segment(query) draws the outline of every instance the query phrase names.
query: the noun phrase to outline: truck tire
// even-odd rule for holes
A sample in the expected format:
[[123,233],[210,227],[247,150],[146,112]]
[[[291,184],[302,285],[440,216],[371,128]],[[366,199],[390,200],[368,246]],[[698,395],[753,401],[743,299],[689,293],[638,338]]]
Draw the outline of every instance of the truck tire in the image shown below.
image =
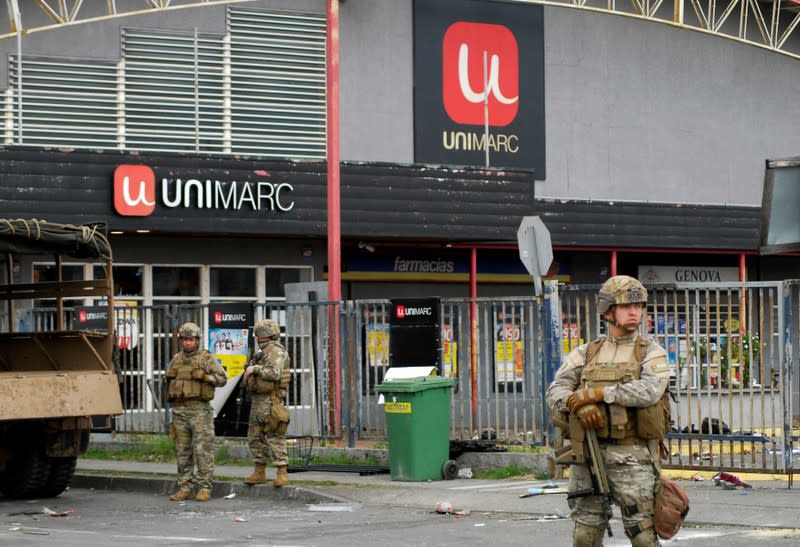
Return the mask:
[[39,446],[25,446],[16,450],[0,480],[0,492],[6,497],[16,499],[24,499],[40,497],[42,490],[47,486],[51,468],[49,459],[44,454]]
[[57,496],[63,492],[71,483],[77,463],[77,457],[59,457],[61,458],[49,457],[49,464],[50,469],[48,479],[36,497],[48,498]]

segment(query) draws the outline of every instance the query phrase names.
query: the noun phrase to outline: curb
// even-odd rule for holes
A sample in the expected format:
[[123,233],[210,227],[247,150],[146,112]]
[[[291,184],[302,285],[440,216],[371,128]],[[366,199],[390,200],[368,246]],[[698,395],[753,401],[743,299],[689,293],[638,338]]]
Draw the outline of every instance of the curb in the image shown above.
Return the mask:
[[[247,485],[241,482],[223,481],[215,481],[212,490],[212,499],[218,499],[231,494],[241,497],[257,499],[267,499],[277,501],[293,500],[310,504],[321,503],[340,503],[348,501],[338,497],[302,487],[290,485],[278,488],[271,484],[259,485]],[[167,496],[176,490],[176,483],[174,479],[157,478],[105,476],[76,473],[71,483],[72,488],[146,493]]]

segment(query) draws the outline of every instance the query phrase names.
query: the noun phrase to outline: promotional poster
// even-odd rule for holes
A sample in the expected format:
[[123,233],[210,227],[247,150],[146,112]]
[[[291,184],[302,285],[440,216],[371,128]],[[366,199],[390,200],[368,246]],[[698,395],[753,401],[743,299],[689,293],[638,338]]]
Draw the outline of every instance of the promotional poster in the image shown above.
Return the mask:
[[232,304],[211,304],[209,311],[208,349],[225,369],[229,379],[241,374],[248,359],[248,355],[251,345],[250,327],[253,323],[253,313],[251,305],[243,303],[234,303]]

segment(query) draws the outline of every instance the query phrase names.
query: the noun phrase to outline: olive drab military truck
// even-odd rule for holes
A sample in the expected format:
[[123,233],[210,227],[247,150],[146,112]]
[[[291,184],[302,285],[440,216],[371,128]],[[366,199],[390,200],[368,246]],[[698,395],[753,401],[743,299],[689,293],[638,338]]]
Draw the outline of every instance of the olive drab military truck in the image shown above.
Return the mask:
[[[106,236],[95,226],[74,226],[36,220],[0,219],[0,397],[0,493],[9,498],[51,497],[59,495],[71,482],[78,456],[87,449],[91,427],[111,426],[111,416],[122,413],[119,383],[113,360],[115,344],[113,302],[112,255]],[[64,280],[62,260],[94,265],[94,280]],[[79,321],[70,321],[75,306],[91,306],[91,316],[104,319],[103,328],[81,329]],[[33,262],[52,264],[43,279],[35,279]]]

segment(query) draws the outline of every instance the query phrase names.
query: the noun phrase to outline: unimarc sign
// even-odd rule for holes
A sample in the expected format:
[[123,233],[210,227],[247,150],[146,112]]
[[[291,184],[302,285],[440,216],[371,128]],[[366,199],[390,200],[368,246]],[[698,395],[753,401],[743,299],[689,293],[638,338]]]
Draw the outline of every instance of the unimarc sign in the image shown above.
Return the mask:
[[294,189],[291,184],[260,181],[230,181],[170,178],[162,178],[158,185],[154,170],[146,165],[121,164],[114,171],[114,205],[116,212],[123,216],[136,216],[143,217],[151,215],[158,206],[172,209],[181,208],[212,209],[238,211],[244,210],[274,212],[287,212],[293,210],[294,202],[291,196]]

